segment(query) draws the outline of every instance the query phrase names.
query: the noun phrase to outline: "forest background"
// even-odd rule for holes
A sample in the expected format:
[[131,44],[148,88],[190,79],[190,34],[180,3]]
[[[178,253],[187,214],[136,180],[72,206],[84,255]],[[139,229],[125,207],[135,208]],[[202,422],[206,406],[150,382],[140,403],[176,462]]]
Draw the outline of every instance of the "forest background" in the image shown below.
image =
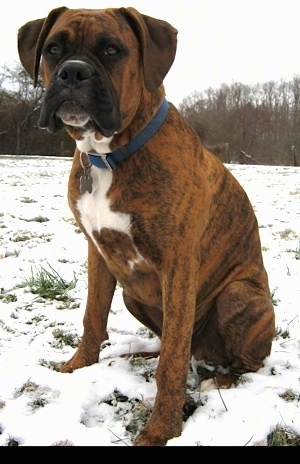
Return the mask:
[[[250,86],[239,82],[223,84],[217,89],[209,88],[202,92],[195,92],[185,97],[178,106],[178,110],[189,122],[200,137],[203,143],[225,163],[254,164],[292,166],[300,166],[300,76],[296,75],[291,81],[271,81]],[[39,114],[44,95],[44,88],[41,80],[35,89],[30,78],[18,62],[14,68],[3,66],[0,70],[0,154],[18,155],[73,156],[74,142],[64,130],[54,135],[38,127]]]

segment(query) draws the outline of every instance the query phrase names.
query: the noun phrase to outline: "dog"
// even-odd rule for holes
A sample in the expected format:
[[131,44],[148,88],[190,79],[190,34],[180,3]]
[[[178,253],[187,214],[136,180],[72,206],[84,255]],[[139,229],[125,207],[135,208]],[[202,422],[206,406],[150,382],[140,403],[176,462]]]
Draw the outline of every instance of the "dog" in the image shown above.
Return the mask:
[[122,287],[124,303],[131,314],[160,337],[161,345],[156,372],[157,393],[151,415],[145,427],[135,438],[134,446],[164,446],[172,438],[181,435],[187,380],[191,358],[227,367],[233,373],[254,372],[261,368],[271,349],[275,329],[274,314],[267,273],[264,267],[257,219],[249,199],[239,183],[222,162],[202,145],[198,136],[172,103],[167,101],[163,82],[175,59],[178,30],[168,22],[145,15],[133,8],[75,9],[61,7],[50,11],[48,17],[27,22],[18,31],[18,49],[21,62],[36,86],[40,75],[45,91],[38,126],[54,133],[64,128],[74,140],[75,150],[68,185],[68,201],[77,223],[85,235],[88,246],[88,291],[81,343],[73,357],[62,366],[61,371],[67,373],[98,362],[101,344],[108,339],[107,320],[116,284]]

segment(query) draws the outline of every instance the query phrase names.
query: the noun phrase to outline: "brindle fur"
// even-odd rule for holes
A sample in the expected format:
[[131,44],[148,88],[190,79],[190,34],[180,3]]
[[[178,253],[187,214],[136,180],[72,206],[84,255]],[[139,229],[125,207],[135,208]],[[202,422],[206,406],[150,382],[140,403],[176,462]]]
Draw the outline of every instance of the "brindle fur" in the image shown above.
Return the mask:
[[[122,285],[125,305],[132,314],[161,338],[161,350],[156,374],[157,394],[152,414],[145,428],[135,440],[135,445],[165,445],[170,438],[180,435],[182,428],[182,410],[186,397],[186,382],[191,357],[230,367],[232,373],[257,371],[270,352],[274,331],[274,311],[271,301],[267,274],[263,262],[257,220],[246,193],[228,169],[212,154],[202,146],[198,136],[170,102],[168,115],[163,125],[155,136],[114,171],[112,183],[107,194],[111,210],[131,215],[130,229],[127,233],[104,227],[92,233],[102,252],[101,256],[82,223],[77,206],[79,195],[79,179],[82,174],[78,148],[76,148],[68,186],[68,198],[71,209],[88,242],[88,291],[82,341],[74,356],[62,367],[61,372],[68,372],[98,362],[101,344],[107,339],[107,320],[117,280]],[[59,130],[62,124],[49,113],[62,91],[57,78],[59,70],[67,58],[85,60],[95,73],[83,91],[78,91],[78,99],[100,123],[92,128],[98,139],[102,137],[101,130],[114,135],[110,147],[111,151],[131,140],[153,116],[165,95],[163,80],[172,64],[176,53],[177,31],[170,24],[141,14],[133,8],[98,10],[71,10],[63,7],[54,10],[45,18],[30,22],[20,28],[18,38],[21,63],[36,82],[39,70],[46,87],[46,95],[41,117],[51,131]],[[112,35],[122,47],[122,56],[107,63],[99,51],[103,43],[108,43]],[[85,128],[65,127],[76,142],[84,137]],[[50,57],[46,48],[53,42],[59,45],[60,54]],[[136,258],[136,248],[143,259],[132,267],[127,264]]]

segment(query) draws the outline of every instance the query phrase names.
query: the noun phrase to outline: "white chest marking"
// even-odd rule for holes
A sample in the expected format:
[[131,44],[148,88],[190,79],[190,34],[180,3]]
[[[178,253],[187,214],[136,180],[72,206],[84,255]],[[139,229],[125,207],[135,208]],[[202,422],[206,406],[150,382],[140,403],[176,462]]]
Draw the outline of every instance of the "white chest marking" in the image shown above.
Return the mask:
[[130,225],[131,219],[130,215],[111,211],[109,201],[106,196],[106,194],[112,182],[112,172],[108,170],[96,168],[97,167],[91,166],[90,174],[93,180],[93,190],[91,194],[87,192],[81,196],[77,203],[77,207],[81,215],[81,220],[87,232],[94,242],[100,253],[102,252],[93,236],[93,231],[99,231],[104,227],[110,228],[130,235]]
[[[131,216],[128,214],[113,212],[110,207],[110,202],[106,196],[112,181],[112,172],[108,170],[98,168],[92,165],[90,172],[93,182],[93,189],[91,194],[87,192],[80,197],[77,203],[77,207],[81,217],[81,221],[86,231],[93,241],[100,254],[103,255],[100,247],[93,235],[93,230],[100,233],[101,229],[105,227],[128,234],[131,238],[130,230]],[[98,141],[92,132],[87,132],[83,140],[76,141],[78,149],[83,152],[88,152],[92,149],[99,153],[106,153],[110,151],[109,146],[112,137],[108,138],[104,137]],[[133,245],[136,253],[136,257],[128,261],[129,268],[133,270],[135,265],[145,260],[143,258],[135,246]]]

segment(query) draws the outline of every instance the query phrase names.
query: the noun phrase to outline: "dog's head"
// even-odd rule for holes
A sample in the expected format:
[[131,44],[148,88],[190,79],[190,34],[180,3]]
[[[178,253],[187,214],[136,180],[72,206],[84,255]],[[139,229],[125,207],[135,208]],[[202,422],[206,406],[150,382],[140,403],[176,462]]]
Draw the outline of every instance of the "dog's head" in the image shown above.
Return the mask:
[[18,47],[21,63],[37,85],[39,71],[46,88],[45,97],[41,111],[39,125],[54,133],[65,126],[72,136],[77,132],[93,131],[108,137],[128,126],[133,118],[142,96],[146,93],[155,94],[163,85],[163,80],[170,68],[175,57],[177,42],[177,30],[167,22],[141,14],[133,8],[113,8],[97,10],[83,9],[70,9],[63,7],[51,10],[48,17],[28,22],[18,30]]

